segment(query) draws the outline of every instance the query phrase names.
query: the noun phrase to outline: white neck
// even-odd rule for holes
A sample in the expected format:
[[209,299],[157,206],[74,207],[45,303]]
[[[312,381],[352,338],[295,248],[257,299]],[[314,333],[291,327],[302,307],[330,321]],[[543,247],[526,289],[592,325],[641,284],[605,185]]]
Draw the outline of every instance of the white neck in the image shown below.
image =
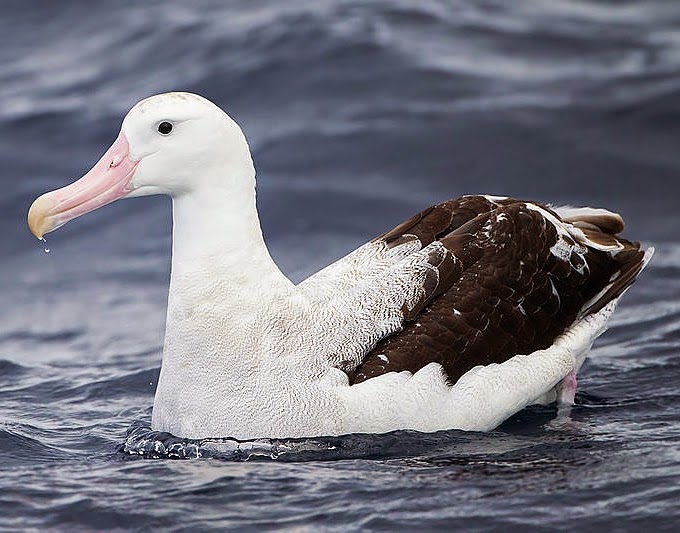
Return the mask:
[[[269,254],[264,242],[256,209],[253,171],[249,179],[225,179],[226,186],[191,192],[173,199],[173,257],[162,368],[154,405],[153,424],[155,429],[186,433],[186,429],[173,426],[187,419],[199,425],[207,422],[189,414],[196,411],[195,401],[223,404],[226,396],[233,396],[234,403],[247,411],[250,407],[242,400],[257,395],[257,368],[268,355],[262,344],[267,342],[267,327],[281,314],[280,310],[294,289],[293,285],[279,270]],[[220,393],[219,401],[210,395]]]
[[257,269],[261,273],[267,272],[272,275],[283,276],[272,260],[264,242],[256,207],[254,169],[251,175],[247,174],[236,179],[214,180],[219,186],[205,187],[173,198],[173,254],[172,269],[173,281],[183,274],[198,270],[208,270],[222,277],[246,275]]

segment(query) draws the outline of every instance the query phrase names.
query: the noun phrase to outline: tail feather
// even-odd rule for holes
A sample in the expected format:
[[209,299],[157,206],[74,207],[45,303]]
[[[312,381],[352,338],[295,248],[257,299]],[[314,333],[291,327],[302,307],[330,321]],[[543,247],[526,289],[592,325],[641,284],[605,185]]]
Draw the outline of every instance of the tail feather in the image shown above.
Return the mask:
[[568,222],[581,229],[586,229],[597,230],[603,233],[614,235],[621,233],[624,229],[624,220],[621,215],[604,209],[596,208],[582,207],[578,208],[569,206],[554,208],[564,222]]
[[630,243],[636,246],[625,250],[616,256],[617,260],[621,259],[621,268],[614,275],[609,283],[594,297],[584,305],[579,315],[580,317],[595,313],[599,311],[611,301],[619,297],[629,288],[649,262],[654,252],[654,248],[650,247],[644,250],[641,250],[638,243]]
[[618,236],[624,228],[624,220],[620,215],[603,209],[564,207],[554,209],[563,221],[573,225],[575,231],[569,231],[579,243],[588,247],[591,252],[591,261],[595,262],[602,261],[613,262],[616,266],[608,282],[596,295],[586,302],[580,312],[579,317],[585,316],[598,312],[610,302],[621,296],[636,279],[649,262],[654,252],[653,248],[642,249],[640,243],[629,241]]

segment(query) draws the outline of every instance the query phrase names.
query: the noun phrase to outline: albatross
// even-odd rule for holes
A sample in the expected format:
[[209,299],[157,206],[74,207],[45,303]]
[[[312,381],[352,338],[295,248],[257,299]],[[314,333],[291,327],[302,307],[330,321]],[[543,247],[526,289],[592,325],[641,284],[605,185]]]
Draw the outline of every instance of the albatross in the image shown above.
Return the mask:
[[487,195],[465,196],[442,202],[419,213],[296,285],[277,268],[264,241],[256,208],[255,171],[248,145],[240,127],[215,104],[195,94],[178,92],[152,96],[136,104],[124,118],[119,135],[95,166],[76,182],[38,197],[29,209],[28,225],[38,239],[69,221],[120,198],[165,194],[172,196],[173,214],[172,260],[162,364],[153,406],[152,429],[185,438],[233,437],[238,439],[328,436],[354,433],[382,433],[405,428],[425,432],[449,429],[488,431],[531,403],[573,403],[577,373],[592,344],[604,330],[620,298],[649,261],[653,251],[618,236],[625,226],[620,215],[603,209],[548,206],[537,202]]

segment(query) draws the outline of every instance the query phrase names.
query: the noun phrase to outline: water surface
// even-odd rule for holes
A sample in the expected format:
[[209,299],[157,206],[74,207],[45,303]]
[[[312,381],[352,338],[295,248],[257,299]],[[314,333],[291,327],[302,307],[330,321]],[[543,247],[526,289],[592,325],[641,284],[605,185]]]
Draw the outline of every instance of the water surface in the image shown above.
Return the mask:
[[[674,1],[492,1],[268,2],[105,1],[89,3],[36,1],[5,3],[0,21],[0,184],[0,448],[0,529],[199,529],[250,528],[408,530],[550,527],[563,529],[676,530],[680,515],[680,216],[677,208],[680,125],[680,10]],[[570,204],[606,206],[625,215],[628,235],[658,248],[653,263],[624,299],[608,333],[599,340],[581,374],[576,404],[568,415],[549,408],[528,408],[488,435],[453,431],[427,435],[410,432],[243,444],[228,440],[189,443],[147,431],[160,361],[170,257],[170,204],[166,198],[145,198],[120,202],[73,222],[48,238],[49,255],[24,227],[26,210],[36,195],[74,180],[92,165],[115,138],[123,115],[139,98],[170,90],[197,91],[222,105],[244,127],[256,160],[261,221],[274,258],[297,281],[428,205],[459,194],[485,192]]]

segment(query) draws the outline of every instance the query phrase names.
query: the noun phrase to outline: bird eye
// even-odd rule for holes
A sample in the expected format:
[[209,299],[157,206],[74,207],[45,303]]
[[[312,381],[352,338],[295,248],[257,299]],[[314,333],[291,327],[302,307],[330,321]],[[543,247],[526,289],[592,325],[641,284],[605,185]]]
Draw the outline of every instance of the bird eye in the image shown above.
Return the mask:
[[171,132],[173,127],[172,123],[167,121],[162,121],[158,126],[158,132],[164,135],[167,135]]

